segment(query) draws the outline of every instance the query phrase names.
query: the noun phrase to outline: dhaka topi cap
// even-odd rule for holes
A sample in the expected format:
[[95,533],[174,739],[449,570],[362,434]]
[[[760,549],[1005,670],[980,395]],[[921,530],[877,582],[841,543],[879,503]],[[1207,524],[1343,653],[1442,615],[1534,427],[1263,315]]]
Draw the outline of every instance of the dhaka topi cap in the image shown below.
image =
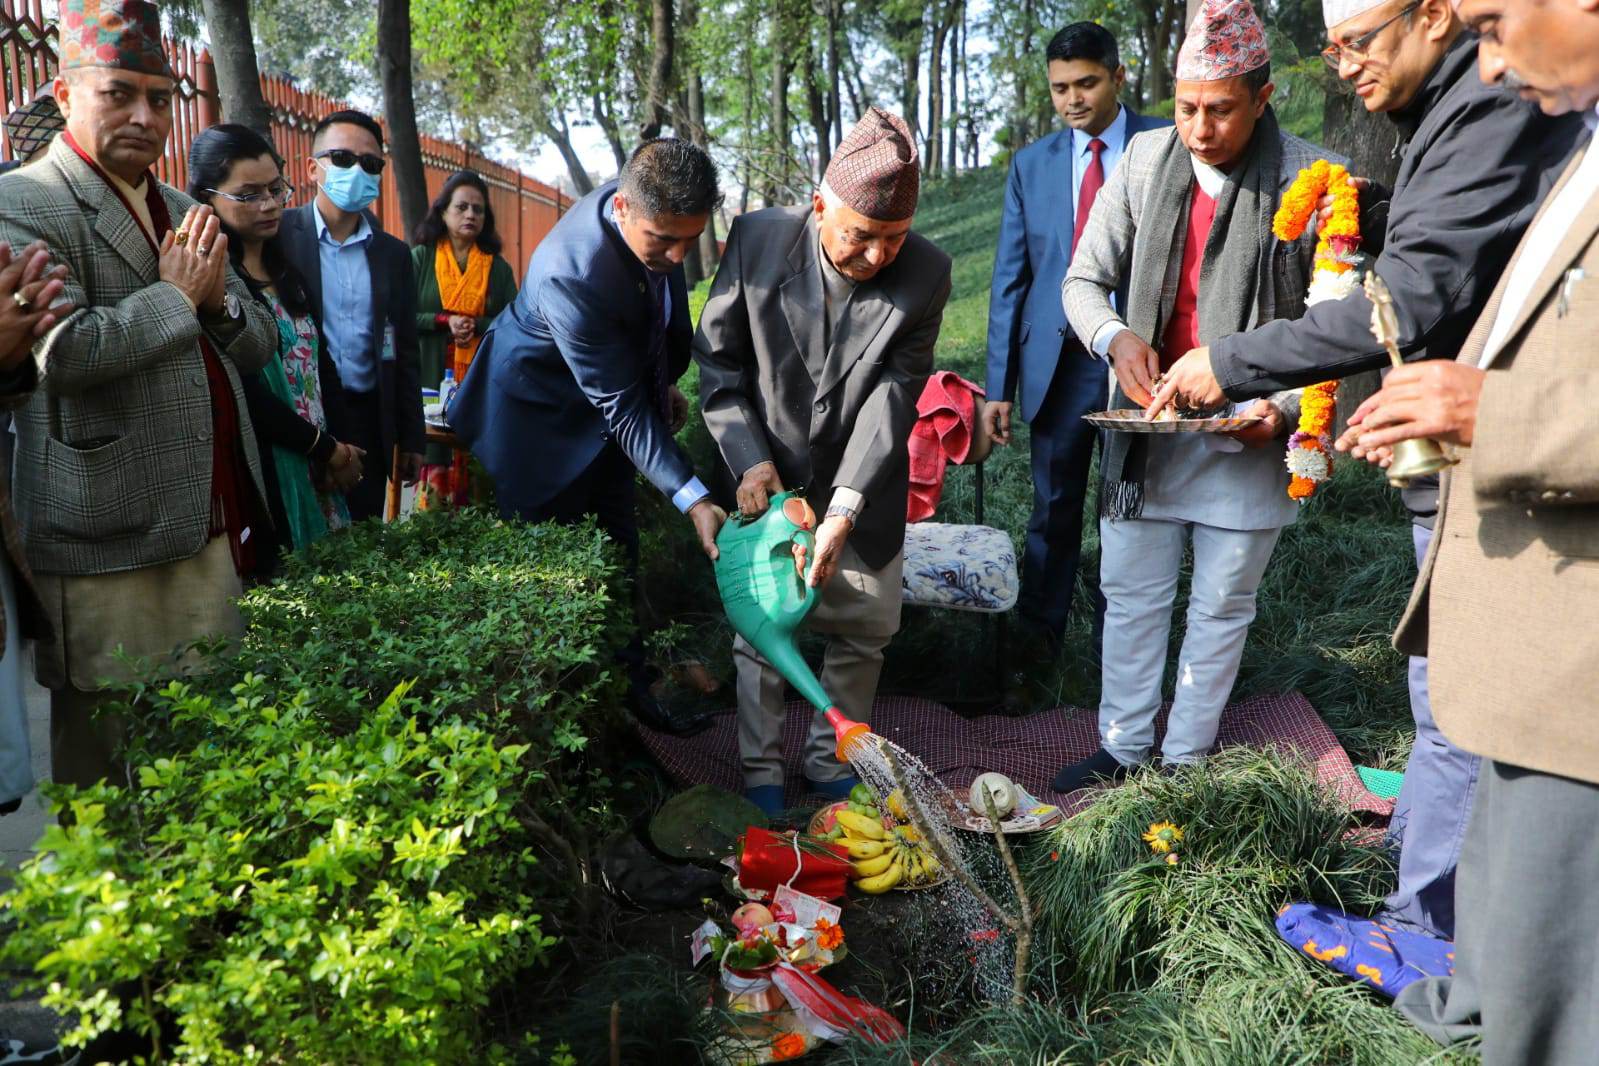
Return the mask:
[[173,76],[163,47],[159,11],[149,0],[62,0],[58,22],[61,71],[97,67],[111,68],[150,75]]
[[886,222],[908,221],[915,213],[919,192],[919,160],[910,131],[903,119],[873,105],[843,140],[828,166],[824,179],[828,187],[847,205],[869,219]]
[[1249,0],[1204,0],[1189,27],[1178,57],[1175,74],[1177,81],[1216,81],[1244,75],[1265,65],[1271,60],[1263,25]]
[[1325,26],[1329,29],[1358,16],[1383,5],[1389,0],[1321,0]]
[[65,126],[65,121],[49,88],[40,90],[30,102],[16,108],[4,119],[3,126],[13,157],[25,164],[48,146],[53,139]]

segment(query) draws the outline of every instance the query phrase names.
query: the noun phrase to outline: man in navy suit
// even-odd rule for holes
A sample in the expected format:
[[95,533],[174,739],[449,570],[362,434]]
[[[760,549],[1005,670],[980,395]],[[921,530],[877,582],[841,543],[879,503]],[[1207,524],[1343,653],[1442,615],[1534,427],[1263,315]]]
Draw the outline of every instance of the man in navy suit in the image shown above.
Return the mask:
[[[706,555],[716,558],[715,538],[725,518],[672,434],[687,416],[687,402],[674,383],[689,365],[692,334],[682,262],[721,200],[716,167],[708,155],[685,140],[657,139],[640,144],[617,178],[577,202],[536,249],[517,299],[491,325],[446,415],[451,426],[493,478],[502,515],[531,522],[577,522],[590,515],[624,548],[631,568],[637,566],[638,534],[634,510],[634,474],[640,473],[692,520]],[[648,701],[642,685],[642,647],[636,644],[628,656],[634,668],[635,707]]]
[[1118,104],[1126,76],[1114,37],[1097,23],[1078,22],[1061,29],[1050,41],[1046,51],[1051,99],[1066,127],[1017,152],[1010,167],[991,288],[985,418],[990,435],[1000,444],[1009,444],[1013,412],[1030,424],[1034,505],[1028,527],[1019,609],[1035,637],[1057,650],[1070,612],[1080,552],[1083,507],[1096,432],[1081,416],[1107,407],[1108,380],[1105,368],[1070,330],[1062,304],[1062,286],[1076,241],[1097,193],[1135,132],[1172,125],[1168,120],[1145,118]]

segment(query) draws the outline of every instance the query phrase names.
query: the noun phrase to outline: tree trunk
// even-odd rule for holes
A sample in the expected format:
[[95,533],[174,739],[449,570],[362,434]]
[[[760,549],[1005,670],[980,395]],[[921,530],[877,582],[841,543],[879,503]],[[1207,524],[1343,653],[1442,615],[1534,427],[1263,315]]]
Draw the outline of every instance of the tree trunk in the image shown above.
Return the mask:
[[962,53],[962,29],[964,22],[964,3],[960,0],[952,0],[950,7],[951,15],[951,43],[949,57],[947,107],[948,117],[946,173],[953,175],[959,170],[959,142],[960,88],[958,78]]
[[1394,123],[1383,116],[1367,112],[1357,96],[1346,92],[1328,91],[1325,98],[1322,142],[1328,149],[1351,158],[1351,173],[1372,179],[1391,188],[1396,177],[1399,164],[1398,135]]
[[594,184],[570,140],[570,133],[565,116],[561,114],[558,125],[547,118],[543,118],[540,122],[541,132],[561,153],[578,198],[594,190]]
[[1032,81],[1032,73],[1021,69],[1023,64],[1030,62],[1033,54],[1032,35],[1037,22],[1033,0],[1024,0],[1022,11],[1023,32],[1017,57],[1018,70],[1014,78],[1014,110],[1009,148],[1014,152],[1025,146],[1032,139],[1031,118],[1032,113],[1028,90]]
[[[845,87],[851,103],[852,123],[858,122],[864,113],[865,101],[869,99],[865,86],[862,73],[846,34],[843,41],[842,64],[845,69]],[[843,135],[841,127],[841,141]]]
[[791,63],[786,54],[784,0],[776,0],[770,26],[769,46],[772,56],[770,95],[771,137],[773,156],[763,198],[767,207],[778,205],[789,175],[790,137],[787,89]]
[[621,137],[620,128],[608,106],[601,91],[597,90],[591,95],[591,102],[596,123],[601,127],[611,151],[619,174],[627,162],[628,154]]
[[210,53],[216,68],[223,121],[243,124],[271,138],[271,111],[263,96],[249,15],[250,0],[204,0],[204,14],[210,39]]
[[377,16],[378,63],[399,207],[405,234],[409,235],[426,216],[429,204],[413,97],[410,17],[408,0],[379,0]]
[[651,27],[652,55],[646,101],[646,114],[640,133],[641,141],[658,137],[669,119],[668,98],[675,46],[673,7],[672,0],[651,0]]
[[963,36],[967,41],[967,47],[961,50],[961,72],[963,83],[963,93],[966,103],[966,108],[964,114],[967,133],[967,167],[974,170],[979,166],[980,147],[975,110],[972,105],[972,98],[969,56],[969,30],[966,26],[966,8],[963,4]]
[[830,160],[832,149],[842,141],[841,80],[839,37],[843,0],[826,0],[826,69],[828,85],[828,114],[831,125],[832,140],[828,147],[827,154]]
[[[925,17],[919,14],[913,18],[901,21],[891,27],[902,49],[901,114],[911,133],[913,152],[920,138],[919,126],[921,45],[925,36]],[[869,102],[869,98],[863,95],[863,103]]]
[[817,138],[816,183],[819,185],[830,163],[832,151],[832,135],[826,107],[826,98],[821,81],[821,72],[816,69],[814,48],[807,43],[804,65],[807,101],[811,125],[815,129]]
[[[684,111],[688,128],[687,135],[694,144],[704,150],[709,151],[709,141],[705,123],[703,81],[698,54],[689,54],[687,65],[680,66],[684,88]],[[716,239],[715,211],[713,212],[700,236],[697,246],[697,261],[700,277],[713,277],[719,263],[719,254]],[[681,11],[684,32],[691,37],[698,20],[697,0],[684,0]]]
[[943,76],[943,56],[948,35],[948,23],[941,14],[934,26],[933,38],[928,59],[928,81],[929,89],[927,133],[926,137],[924,169],[928,177],[938,177],[942,164],[944,87]]

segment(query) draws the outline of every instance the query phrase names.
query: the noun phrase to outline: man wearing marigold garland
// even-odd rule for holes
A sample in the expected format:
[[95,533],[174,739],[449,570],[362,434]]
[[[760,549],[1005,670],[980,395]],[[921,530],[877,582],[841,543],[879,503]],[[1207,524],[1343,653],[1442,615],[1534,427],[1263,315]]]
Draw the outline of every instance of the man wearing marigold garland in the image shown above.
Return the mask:
[[[1435,538],[1395,642],[1403,651],[1428,655],[1438,723],[1452,741],[1484,758],[1460,864],[1453,976],[1415,981],[1398,995],[1395,1007],[1440,1043],[1479,1037],[1486,1066],[1587,1066],[1599,1048],[1599,892],[1599,849],[1592,840],[1599,816],[1599,535],[1599,151],[1590,132],[1525,234],[1456,361],[1434,360],[1397,369],[1355,415],[1339,446],[1382,463],[1399,440],[1430,438],[1456,448],[1462,461],[1445,476]],[[1482,33],[1479,70],[1550,113],[1579,113],[1590,131],[1599,126],[1599,0],[1465,0],[1459,14]]]
[[[1280,129],[1269,102],[1273,89],[1264,30],[1248,0],[1205,0],[1180,51],[1176,73],[1176,128],[1139,134],[1098,196],[1062,290],[1072,330],[1113,363],[1116,387],[1113,407],[1146,406],[1160,371],[1202,341],[1300,311],[1311,270],[1312,238],[1281,245],[1269,233],[1279,198],[1298,172],[1326,153]],[[1279,448],[1262,447],[1278,439],[1298,413],[1297,395],[1287,391],[1241,410],[1262,420],[1230,440],[1205,434],[1111,434],[1104,452],[1101,493],[1102,588],[1107,599],[1100,712],[1101,751],[1060,771],[1052,786],[1063,793],[1098,780],[1120,778],[1147,760],[1152,751],[1174,601],[1186,544],[1193,542],[1194,574],[1174,705],[1161,753],[1166,765],[1198,762],[1211,748],[1256,608],[1256,591],[1282,528],[1297,518]],[[1126,319],[1117,314],[1110,296],[1127,284]]]
[[[1372,267],[1392,291],[1400,329],[1398,344],[1406,359],[1454,358],[1581,127],[1574,115],[1551,119],[1530,103],[1484,83],[1477,71],[1478,37],[1467,30],[1448,0],[1322,0],[1329,44],[1323,58],[1358,94],[1369,111],[1388,115],[1405,148],[1393,191],[1362,182],[1362,249],[1377,257]],[[1347,298],[1315,304],[1297,321],[1277,321],[1247,333],[1225,336],[1186,355],[1167,377],[1160,399],[1173,396],[1198,407],[1228,398],[1238,400],[1386,366],[1389,358],[1370,332],[1371,304],[1357,287]],[[1424,657],[1410,661],[1410,703],[1418,731],[1392,824],[1401,845],[1398,887],[1387,903],[1387,918],[1448,939],[1453,936],[1455,871],[1478,771],[1477,759],[1447,741],[1432,719]],[[1426,554],[1437,505],[1437,480],[1427,477],[1405,490],[1417,562]]]

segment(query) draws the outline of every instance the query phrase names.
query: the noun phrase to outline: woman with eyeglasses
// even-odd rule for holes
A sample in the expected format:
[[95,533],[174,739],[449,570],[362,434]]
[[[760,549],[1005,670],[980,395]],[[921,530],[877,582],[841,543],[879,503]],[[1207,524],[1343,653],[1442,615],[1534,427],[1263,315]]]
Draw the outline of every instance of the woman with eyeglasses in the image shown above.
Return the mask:
[[243,388],[261,459],[274,530],[255,530],[261,540],[256,555],[259,577],[273,573],[283,550],[299,550],[330,531],[350,524],[344,495],[361,477],[363,450],[335,439],[327,430],[343,403],[338,373],[311,310],[304,281],[285,258],[277,237],[283,213],[294,192],[283,176],[282,161],[267,138],[246,126],[227,124],[207,129],[196,138],[189,153],[189,195],[213,208],[227,236],[230,258],[258,301],[271,310],[278,325],[278,355],[261,371],[243,376]]
[[[516,298],[517,288],[512,268],[499,253],[502,247],[484,179],[472,171],[461,171],[449,178],[414,233],[412,254],[417,287],[417,313],[422,387],[437,388],[447,370],[452,370],[457,384],[463,380],[482,335],[499,312]],[[488,502],[488,480],[481,468],[471,469],[469,456],[439,445],[429,445],[418,498],[420,508]]]

